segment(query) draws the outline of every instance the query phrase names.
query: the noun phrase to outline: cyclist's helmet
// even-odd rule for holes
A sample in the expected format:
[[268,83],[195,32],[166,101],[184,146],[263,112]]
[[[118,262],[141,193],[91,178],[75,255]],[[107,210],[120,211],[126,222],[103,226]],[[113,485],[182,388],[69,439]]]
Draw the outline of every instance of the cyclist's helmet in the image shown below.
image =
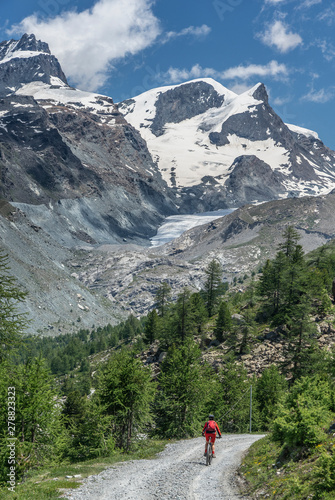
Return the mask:
[[209,420],[214,420],[214,415],[213,414],[209,414]]

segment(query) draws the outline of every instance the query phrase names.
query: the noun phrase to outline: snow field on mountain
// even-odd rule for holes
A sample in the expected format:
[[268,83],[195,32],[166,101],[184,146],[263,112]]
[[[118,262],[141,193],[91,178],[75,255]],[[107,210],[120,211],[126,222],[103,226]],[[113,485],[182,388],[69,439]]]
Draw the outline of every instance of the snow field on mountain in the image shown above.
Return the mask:
[[[56,104],[69,104],[79,108],[83,107],[87,108],[92,112],[113,112],[114,105],[101,99],[110,99],[101,95],[72,88],[68,86],[58,78],[52,77],[52,85],[47,84],[39,81],[35,81],[24,85],[15,93],[18,95],[32,96],[39,101],[52,101]],[[49,105],[41,103],[45,108]],[[54,86],[59,86],[59,88],[54,88]]]

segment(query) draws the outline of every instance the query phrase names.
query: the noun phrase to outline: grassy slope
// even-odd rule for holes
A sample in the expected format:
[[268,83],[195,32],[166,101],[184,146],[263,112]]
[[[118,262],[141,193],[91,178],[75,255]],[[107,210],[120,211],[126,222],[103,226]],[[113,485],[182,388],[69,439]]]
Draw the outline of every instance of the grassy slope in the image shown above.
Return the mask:
[[240,468],[240,473],[244,480],[243,493],[253,498],[286,499],[300,500],[305,499],[335,500],[335,472],[334,468],[335,446],[335,436],[325,434],[324,442],[311,449],[293,449],[288,451],[271,441],[270,436],[265,437],[252,445]]

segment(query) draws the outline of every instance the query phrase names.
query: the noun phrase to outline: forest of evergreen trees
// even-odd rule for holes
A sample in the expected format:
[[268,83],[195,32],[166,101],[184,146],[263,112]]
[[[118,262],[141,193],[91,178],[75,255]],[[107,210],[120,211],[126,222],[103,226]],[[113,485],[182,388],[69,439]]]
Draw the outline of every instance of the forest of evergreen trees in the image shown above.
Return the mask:
[[[306,256],[299,244],[299,235],[292,227],[288,227],[274,259],[265,262],[262,269],[245,278],[242,291],[222,281],[222,268],[218,261],[212,260],[205,269],[202,289],[195,294],[186,288],[176,296],[165,281],[158,287],[154,308],[140,320],[132,316],[119,325],[80,330],[77,334],[40,338],[24,336],[26,317],[17,313],[17,303],[25,299],[11,276],[4,253],[0,258],[1,283],[0,288],[1,313],[0,332],[0,482],[6,486],[8,470],[8,444],[15,439],[18,478],[28,469],[67,460],[73,462],[110,454],[117,448],[127,451],[134,445],[139,434],[169,438],[198,437],[209,412],[214,412],[223,432],[249,432],[249,389],[253,386],[252,431],[269,431],[275,440],[285,446],[316,446],[335,416],[335,363],[332,351],[321,351],[317,343],[316,320],[333,314],[332,282],[335,275],[335,248],[327,245]],[[260,377],[249,376],[240,358],[261,341],[263,328],[282,326],[285,333],[285,361],[264,370]],[[157,351],[167,353],[155,378],[149,365],[144,365],[139,354],[154,343]],[[214,336],[216,345],[227,345],[220,369],[215,369],[202,357]],[[9,436],[8,417],[8,387],[15,388],[15,434]],[[99,353],[109,354],[108,360],[97,362]],[[234,314],[242,315],[243,321],[235,322]]]

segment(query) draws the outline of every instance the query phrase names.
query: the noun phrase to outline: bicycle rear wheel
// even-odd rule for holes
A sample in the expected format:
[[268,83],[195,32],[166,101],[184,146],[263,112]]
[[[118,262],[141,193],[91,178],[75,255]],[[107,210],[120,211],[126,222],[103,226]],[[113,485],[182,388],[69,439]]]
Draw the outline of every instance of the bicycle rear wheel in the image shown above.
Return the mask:
[[206,458],[206,466],[210,465],[212,460],[212,443],[210,440],[208,443]]

